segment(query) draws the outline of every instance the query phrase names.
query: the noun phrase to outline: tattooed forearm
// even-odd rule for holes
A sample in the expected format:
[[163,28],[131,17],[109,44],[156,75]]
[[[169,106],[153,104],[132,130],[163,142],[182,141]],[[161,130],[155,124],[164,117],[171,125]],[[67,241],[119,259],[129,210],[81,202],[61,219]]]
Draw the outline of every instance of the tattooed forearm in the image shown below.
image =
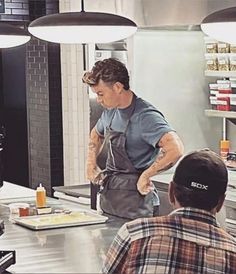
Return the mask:
[[[161,172],[165,171],[171,168],[174,164],[173,162],[169,162],[167,161],[166,163],[165,159],[165,155],[163,153],[162,155],[157,157],[153,164],[150,166],[155,174],[154,175]],[[163,163],[164,165],[161,164]]]
[[174,164],[172,163],[169,164],[165,167],[162,168],[158,171],[156,172],[162,172],[167,170],[171,168],[171,166],[172,168]]
[[159,142],[157,146],[159,146],[161,149],[158,155],[152,165],[143,172],[142,175],[148,178],[155,175],[159,173],[167,170],[173,166],[183,154],[183,146],[181,141],[178,137],[175,132],[169,132],[164,135]]
[[160,160],[166,156],[166,151],[163,149],[161,149],[156,159],[155,158],[155,162],[159,162]]
[[97,150],[97,146],[94,142],[90,141],[88,146],[89,148],[89,150],[93,150],[93,151]]
[[93,166],[95,169],[96,165],[96,159],[101,147],[102,142],[102,138],[98,135],[95,129],[92,129],[91,133],[90,134],[90,138],[88,146],[87,164],[88,165]]

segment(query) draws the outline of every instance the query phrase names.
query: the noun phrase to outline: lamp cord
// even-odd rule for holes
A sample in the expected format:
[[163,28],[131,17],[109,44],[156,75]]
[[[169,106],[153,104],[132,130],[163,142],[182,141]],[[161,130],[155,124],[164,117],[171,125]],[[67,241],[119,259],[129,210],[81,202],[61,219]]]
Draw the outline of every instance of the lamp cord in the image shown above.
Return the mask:
[[84,12],[84,0],[81,0],[81,12]]

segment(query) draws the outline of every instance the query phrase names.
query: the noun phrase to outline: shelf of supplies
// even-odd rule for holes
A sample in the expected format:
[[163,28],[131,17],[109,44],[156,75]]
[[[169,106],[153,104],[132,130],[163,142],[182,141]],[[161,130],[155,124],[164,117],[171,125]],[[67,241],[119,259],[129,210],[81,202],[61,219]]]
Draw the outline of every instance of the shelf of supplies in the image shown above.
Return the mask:
[[214,71],[206,70],[205,72],[205,76],[209,76],[220,77],[236,77],[236,71]]
[[222,111],[216,110],[209,109],[205,110],[205,115],[211,117],[218,117],[232,119],[236,119],[236,111]]

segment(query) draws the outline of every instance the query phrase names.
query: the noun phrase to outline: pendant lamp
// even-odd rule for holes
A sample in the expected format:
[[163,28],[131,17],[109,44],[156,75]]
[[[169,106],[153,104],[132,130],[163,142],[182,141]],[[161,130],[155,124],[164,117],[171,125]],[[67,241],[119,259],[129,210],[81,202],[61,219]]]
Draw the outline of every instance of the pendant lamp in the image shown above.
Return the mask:
[[71,44],[76,43],[80,43],[84,44],[89,43],[107,43],[120,40],[128,37],[132,35],[136,32],[137,28],[136,24],[134,22],[127,18],[113,14],[96,12],[84,12],[84,3],[83,0],[81,2],[81,12],[70,12],[47,15],[39,18],[31,22],[28,29],[31,34],[40,39],[51,42]]
[[27,43],[30,39],[31,37],[26,30],[20,28],[9,24],[0,22],[0,48],[9,48],[14,47]]
[[236,7],[233,7],[225,9],[213,13],[204,18],[201,24],[201,28],[204,33],[213,38],[219,41],[234,44],[236,43]]

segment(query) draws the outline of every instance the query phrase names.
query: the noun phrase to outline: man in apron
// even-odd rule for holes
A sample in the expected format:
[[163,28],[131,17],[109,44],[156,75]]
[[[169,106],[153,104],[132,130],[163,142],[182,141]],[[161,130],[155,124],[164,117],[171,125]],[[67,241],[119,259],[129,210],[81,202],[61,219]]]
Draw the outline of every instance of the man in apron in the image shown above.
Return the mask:
[[[125,218],[134,219],[140,217],[149,217],[157,214],[155,209],[158,208],[159,200],[156,190],[151,181],[151,177],[162,171],[166,170],[173,166],[183,154],[183,145],[179,137],[166,121],[162,113],[149,103],[138,97],[130,89],[128,72],[124,64],[114,58],[111,58],[96,62],[93,68],[83,76],[83,82],[88,84],[97,96],[97,102],[105,108],[95,127],[91,130],[87,162],[87,177],[92,183],[101,185],[100,207],[106,213]],[[101,155],[107,160],[104,166],[100,159]]]

